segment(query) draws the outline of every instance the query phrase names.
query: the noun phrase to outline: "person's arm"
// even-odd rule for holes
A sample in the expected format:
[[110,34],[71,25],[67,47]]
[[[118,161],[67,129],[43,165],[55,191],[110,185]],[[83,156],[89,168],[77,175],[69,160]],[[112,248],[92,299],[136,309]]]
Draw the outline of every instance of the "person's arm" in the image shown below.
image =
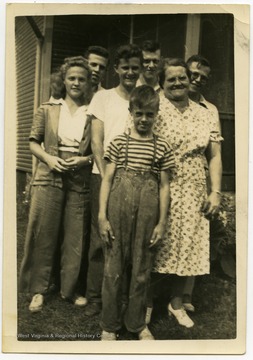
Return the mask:
[[30,134],[29,139],[29,143],[30,149],[33,155],[38,159],[48,165],[49,169],[58,172],[62,172],[67,171],[66,165],[65,161],[56,156],[52,156],[45,151],[43,144],[45,139],[44,138],[46,131],[45,125],[47,117],[46,106],[41,105],[37,110],[34,117]]
[[116,164],[110,162],[106,164],[104,176],[102,180],[100,191],[99,202],[99,212],[98,216],[99,230],[100,235],[102,239],[106,244],[110,246],[111,245],[111,241],[114,239],[114,235],[110,224],[108,220],[107,213],[108,202],[112,184],[116,168]]
[[204,203],[202,207],[202,211],[203,211],[205,215],[210,216],[215,214],[218,210],[220,205],[221,197],[221,189],[222,169],[221,150],[221,146],[219,142],[213,142],[211,141],[207,149],[207,156],[209,159],[209,173],[211,185],[211,191],[209,195]]
[[104,177],[105,167],[105,161],[103,160],[104,152],[104,123],[100,120],[96,118],[93,117],[92,121],[91,130],[91,144],[92,152],[94,156],[94,159],[99,170],[100,174],[102,178]]
[[160,181],[159,198],[159,220],[154,230],[150,241],[150,246],[148,247],[151,247],[157,244],[164,236],[165,231],[168,219],[167,215],[168,211],[170,197],[169,176],[169,172],[168,170],[166,171],[161,171]]
[[34,140],[30,139],[30,149],[33,155],[37,157],[38,159],[47,164],[50,169],[50,170],[62,173],[68,170],[66,166],[66,162],[62,159],[56,156],[53,156],[47,153],[41,146],[41,144]]

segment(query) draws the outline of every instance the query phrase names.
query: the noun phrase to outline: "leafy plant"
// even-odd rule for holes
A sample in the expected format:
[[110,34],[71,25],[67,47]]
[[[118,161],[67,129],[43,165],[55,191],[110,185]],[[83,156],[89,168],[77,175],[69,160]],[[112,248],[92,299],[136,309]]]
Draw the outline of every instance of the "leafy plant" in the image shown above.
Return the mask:
[[232,278],[236,278],[236,256],[235,215],[235,207],[234,198],[235,197],[228,193],[222,196],[221,208],[218,214],[210,223],[210,245],[211,261],[216,265],[220,266],[224,274]]

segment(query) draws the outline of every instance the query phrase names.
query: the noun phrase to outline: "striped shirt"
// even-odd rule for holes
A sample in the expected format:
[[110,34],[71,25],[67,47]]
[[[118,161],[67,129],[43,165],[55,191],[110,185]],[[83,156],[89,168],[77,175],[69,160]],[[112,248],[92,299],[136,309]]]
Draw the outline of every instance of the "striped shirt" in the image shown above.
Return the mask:
[[[154,139],[136,139],[129,136],[128,150],[127,159],[127,167],[133,170],[140,171],[148,171],[153,170],[156,174],[164,170],[171,169],[175,167],[173,151],[169,145],[164,139],[160,137],[156,137],[156,151],[155,160],[154,157],[155,143]],[[126,154],[127,136],[125,133],[115,137],[108,147],[104,155],[104,159],[114,163],[117,165],[117,168],[124,168],[126,161]]]

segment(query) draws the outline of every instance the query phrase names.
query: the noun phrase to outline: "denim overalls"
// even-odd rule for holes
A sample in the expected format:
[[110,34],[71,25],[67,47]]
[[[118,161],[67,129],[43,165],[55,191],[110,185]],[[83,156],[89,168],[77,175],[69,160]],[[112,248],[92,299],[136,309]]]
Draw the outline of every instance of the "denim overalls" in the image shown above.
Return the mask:
[[102,291],[102,301],[103,307],[102,312],[101,325],[102,329],[113,333],[122,327],[121,311],[122,303],[122,295],[125,291],[125,285],[123,285],[126,273],[130,274],[128,281],[128,306],[124,317],[124,321],[127,329],[131,332],[138,332],[145,328],[145,320],[147,291],[153,259],[154,250],[149,248],[151,237],[154,229],[158,222],[159,208],[159,198],[158,175],[151,171],[153,170],[156,154],[156,138],[154,135],[154,155],[150,171],[136,171],[132,170],[127,167],[129,134],[127,138],[126,150],[125,167],[116,170],[110,194],[108,206],[108,218],[114,233],[115,238],[112,242],[112,246],[105,249],[105,263],[103,284]]

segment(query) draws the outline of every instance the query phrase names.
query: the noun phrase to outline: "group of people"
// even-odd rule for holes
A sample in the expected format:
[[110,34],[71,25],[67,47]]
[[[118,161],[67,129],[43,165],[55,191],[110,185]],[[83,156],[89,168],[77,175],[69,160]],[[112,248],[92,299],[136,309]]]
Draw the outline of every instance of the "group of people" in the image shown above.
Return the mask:
[[[195,310],[191,297],[196,276],[210,273],[209,250],[209,221],[218,210],[221,199],[221,181],[222,169],[220,144],[222,140],[218,112],[215,106],[204,99],[201,91],[208,81],[211,69],[208,61],[200,55],[194,55],[186,62],[179,58],[162,58],[159,43],[147,40],[141,48],[133,44],[120,46],[116,51],[114,59],[114,68],[120,83],[112,89],[103,89],[101,85],[109,60],[109,51],[99,46],[91,46],[84,56],[66,58],[58,73],[52,77],[52,95],[48,102],[42,104],[35,115],[29,139],[31,152],[39,160],[32,181],[32,192],[24,255],[20,272],[20,291],[32,294],[29,310],[34,313],[43,309],[45,295],[52,283],[56,270],[60,272],[60,296],[78,306],[84,306],[84,316],[93,316],[101,313],[102,340],[116,340],[118,332],[124,324],[129,332],[137,333],[139,340],[154,340],[148,326],[152,315],[154,293],[153,274],[167,274],[173,278],[168,313],[174,315],[179,324],[188,328],[194,325],[188,313]],[[80,291],[85,281],[80,274],[88,247],[88,267],[86,293]],[[55,269],[56,253],[60,246],[60,270]]]

